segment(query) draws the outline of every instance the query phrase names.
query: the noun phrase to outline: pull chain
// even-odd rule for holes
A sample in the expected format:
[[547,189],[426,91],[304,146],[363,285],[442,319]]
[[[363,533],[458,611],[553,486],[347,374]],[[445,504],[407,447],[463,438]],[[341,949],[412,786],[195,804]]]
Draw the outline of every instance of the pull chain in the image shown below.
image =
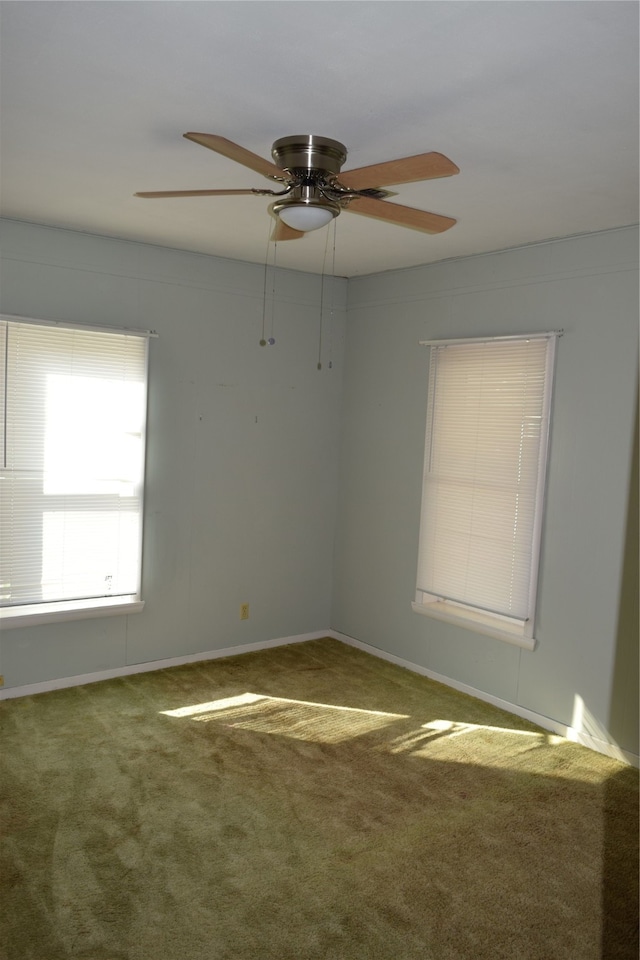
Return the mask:
[[272,285],[271,308],[271,324],[270,335],[267,341],[268,345],[275,345],[274,330],[276,279],[277,257],[278,245],[276,240],[274,243],[274,255],[272,269]]
[[266,339],[267,290],[267,283],[269,259],[269,247],[272,225],[269,224],[266,249],[263,282],[263,301],[261,338],[259,342],[260,346],[275,345],[274,331],[276,272],[277,246],[277,241],[274,241],[274,253],[272,273],[271,308],[271,313],[270,336]]
[[263,301],[261,338],[259,342],[260,346],[266,346],[267,342],[265,338],[266,316],[267,290],[267,277],[268,269],[269,247],[269,241],[271,229],[271,225],[269,222],[268,227],[267,243],[265,257],[263,283]]
[[337,218],[333,219],[333,237],[332,260],[332,270],[331,293],[330,310],[329,333],[329,358],[328,367],[332,370],[333,333],[334,319],[334,306],[335,284],[336,279],[335,272],[336,246],[336,238]]
[[321,279],[320,298],[319,334],[317,370],[321,371],[322,367],[321,357],[322,353],[323,317],[324,297],[325,268],[326,264],[329,236],[329,231],[327,230],[325,242],[325,246],[323,259]]

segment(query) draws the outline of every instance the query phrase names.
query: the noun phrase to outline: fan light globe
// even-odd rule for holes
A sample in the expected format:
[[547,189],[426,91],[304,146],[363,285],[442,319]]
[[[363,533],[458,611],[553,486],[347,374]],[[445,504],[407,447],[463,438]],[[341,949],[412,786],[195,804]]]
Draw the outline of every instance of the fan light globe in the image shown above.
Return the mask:
[[278,211],[279,218],[289,227],[302,232],[309,232],[323,227],[331,221],[337,213],[333,210],[319,205],[293,204],[284,207]]

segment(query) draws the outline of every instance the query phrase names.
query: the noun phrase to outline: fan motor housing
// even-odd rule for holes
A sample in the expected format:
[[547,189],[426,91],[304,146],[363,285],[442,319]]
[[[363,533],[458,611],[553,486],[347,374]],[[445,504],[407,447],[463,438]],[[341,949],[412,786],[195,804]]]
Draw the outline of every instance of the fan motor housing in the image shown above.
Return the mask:
[[343,144],[335,140],[314,135],[295,135],[278,139],[273,143],[271,154],[277,166],[284,170],[291,171],[320,171],[336,175],[347,158],[347,149]]

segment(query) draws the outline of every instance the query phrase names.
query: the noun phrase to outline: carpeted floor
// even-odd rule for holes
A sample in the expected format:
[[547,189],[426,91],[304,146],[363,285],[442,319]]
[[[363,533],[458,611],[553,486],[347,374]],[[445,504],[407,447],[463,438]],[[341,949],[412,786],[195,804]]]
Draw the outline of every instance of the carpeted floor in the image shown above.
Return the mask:
[[547,733],[525,721],[329,638],[4,702],[2,713],[2,943],[8,960],[450,960],[638,960],[638,771]]

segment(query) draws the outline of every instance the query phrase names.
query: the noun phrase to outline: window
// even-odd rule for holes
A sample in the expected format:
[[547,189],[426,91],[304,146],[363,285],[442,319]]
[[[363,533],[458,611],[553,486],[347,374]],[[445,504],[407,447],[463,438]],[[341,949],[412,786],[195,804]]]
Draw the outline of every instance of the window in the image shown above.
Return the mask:
[[131,612],[142,607],[140,588],[143,477],[146,400],[147,335],[53,324],[0,317],[0,415],[2,422],[0,477],[0,616],[7,626],[110,612]]
[[431,342],[419,552],[415,610],[532,649],[539,552],[541,532],[555,343],[557,334],[542,334],[523,337]]

